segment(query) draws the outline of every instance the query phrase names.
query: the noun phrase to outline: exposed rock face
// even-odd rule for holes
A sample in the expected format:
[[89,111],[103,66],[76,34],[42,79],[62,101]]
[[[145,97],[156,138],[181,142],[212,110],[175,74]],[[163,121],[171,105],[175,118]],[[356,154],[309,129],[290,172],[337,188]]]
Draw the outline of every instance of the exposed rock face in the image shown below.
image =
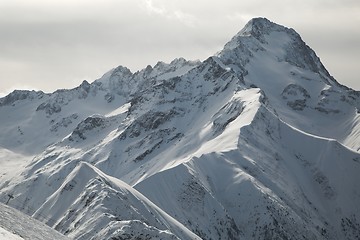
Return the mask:
[[294,84],[289,84],[283,91],[281,95],[283,99],[287,100],[287,105],[293,109],[296,110],[303,110],[307,105],[306,106],[306,102],[310,97],[310,96],[306,89],[298,85]]

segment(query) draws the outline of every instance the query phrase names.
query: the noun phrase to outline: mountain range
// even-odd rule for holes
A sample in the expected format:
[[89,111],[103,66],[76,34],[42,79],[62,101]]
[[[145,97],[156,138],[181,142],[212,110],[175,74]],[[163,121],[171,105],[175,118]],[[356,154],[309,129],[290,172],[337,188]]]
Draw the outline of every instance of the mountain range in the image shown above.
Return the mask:
[[170,63],[159,62],[134,73],[124,66],[116,67],[91,83],[84,81],[77,88],[46,93],[39,91],[15,91],[0,99],[0,201],[41,221],[68,237],[76,239],[360,239],[360,93],[337,82],[324,67],[316,53],[306,44],[295,30],[274,23],[265,18],[254,18],[217,53],[203,61],[189,61],[179,57]]

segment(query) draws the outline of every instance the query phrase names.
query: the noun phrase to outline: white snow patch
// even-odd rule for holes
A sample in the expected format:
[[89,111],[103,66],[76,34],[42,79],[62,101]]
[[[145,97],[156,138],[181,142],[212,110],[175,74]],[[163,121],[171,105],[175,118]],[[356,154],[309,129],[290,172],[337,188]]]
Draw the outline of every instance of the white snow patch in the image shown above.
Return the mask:
[[122,114],[127,112],[131,105],[131,103],[127,103],[118,108],[105,115],[106,117],[110,117]]
[[25,239],[21,237],[10,232],[6,230],[0,226],[0,239],[5,240],[18,240]]

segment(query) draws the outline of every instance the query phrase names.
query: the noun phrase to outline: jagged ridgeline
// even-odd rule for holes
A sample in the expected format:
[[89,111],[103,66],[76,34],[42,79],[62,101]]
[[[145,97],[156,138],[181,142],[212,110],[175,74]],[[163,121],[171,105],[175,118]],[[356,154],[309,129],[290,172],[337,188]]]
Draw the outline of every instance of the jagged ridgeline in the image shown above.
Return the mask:
[[69,237],[77,239],[349,239],[359,239],[360,233],[360,93],[340,84],[327,71],[316,54],[294,30],[274,23],[264,18],[256,18],[249,21],[244,28],[229,41],[219,53],[203,61],[188,61],[182,58],[176,59],[169,64],[161,62],[134,73],[122,66],[112,69],[99,79],[91,83],[85,81],[77,88],[48,93],[29,91],[15,91],[0,100],[0,156],[2,167],[0,178],[0,200],[42,221]]

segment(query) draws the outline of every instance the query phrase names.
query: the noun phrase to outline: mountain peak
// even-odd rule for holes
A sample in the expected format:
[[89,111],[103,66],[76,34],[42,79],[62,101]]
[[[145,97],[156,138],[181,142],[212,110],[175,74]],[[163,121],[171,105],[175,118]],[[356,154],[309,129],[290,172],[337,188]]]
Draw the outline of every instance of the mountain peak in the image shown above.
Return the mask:
[[317,73],[321,73],[325,79],[327,77],[326,83],[330,85],[334,84],[338,86],[338,84],[327,71],[314,51],[303,41],[301,37],[294,29],[283,26],[264,18],[252,18],[229,42],[225,44],[224,49],[217,55],[227,64],[237,65],[238,68],[243,68],[254,56],[259,54],[259,52],[267,52],[267,56],[270,56],[277,61],[286,62],[296,67],[303,69],[307,69]]
[[253,33],[265,30],[266,29],[272,28],[274,26],[280,26],[272,22],[266,18],[260,17],[256,17],[258,18],[253,18],[250,20],[248,22],[241,31],[241,32],[246,33]]
[[270,34],[272,32],[285,32],[294,35],[298,35],[294,30],[275,23],[271,21],[266,18],[260,17],[256,18],[254,18],[249,21],[232,39],[230,42],[237,42],[238,37],[239,38],[246,37],[253,37],[263,43],[265,42],[264,37],[262,36]]
[[244,28],[248,27],[246,26],[251,26],[252,28],[261,30],[262,29],[272,27],[282,27],[282,26],[275,23],[266,18],[262,17],[255,17],[257,18],[253,18],[250,20],[248,22],[245,26]]

